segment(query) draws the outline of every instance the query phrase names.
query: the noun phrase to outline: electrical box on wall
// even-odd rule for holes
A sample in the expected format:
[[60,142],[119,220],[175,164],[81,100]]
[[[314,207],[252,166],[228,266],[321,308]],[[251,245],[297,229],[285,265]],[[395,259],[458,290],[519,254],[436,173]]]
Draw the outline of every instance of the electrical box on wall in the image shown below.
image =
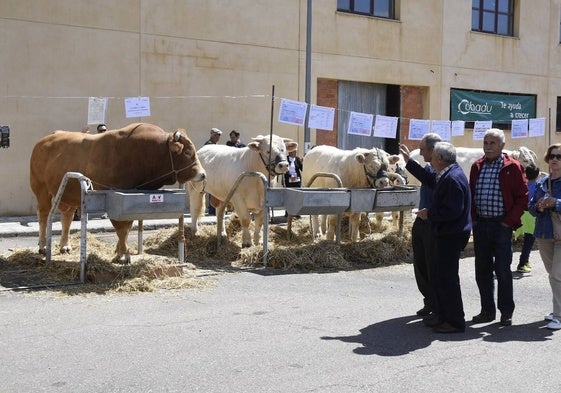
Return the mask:
[[0,126],[0,147],[4,148],[8,148],[10,145],[9,137],[10,135],[10,131],[9,126]]

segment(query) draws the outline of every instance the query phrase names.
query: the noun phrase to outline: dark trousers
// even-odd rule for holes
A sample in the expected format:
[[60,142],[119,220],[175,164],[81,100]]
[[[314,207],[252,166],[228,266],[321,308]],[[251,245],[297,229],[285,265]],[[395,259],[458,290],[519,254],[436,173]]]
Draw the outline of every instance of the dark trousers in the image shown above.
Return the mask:
[[436,253],[434,269],[434,286],[439,309],[439,316],[441,320],[461,329],[465,329],[465,316],[463,306],[460,283],[459,272],[459,263],[461,252],[467,244],[470,234],[469,232],[439,236],[435,236],[436,246]]
[[475,257],[475,270],[476,282],[478,286],[481,299],[481,312],[487,315],[496,315],[496,311],[494,297],[494,282],[493,271],[496,275],[498,288],[497,301],[497,307],[503,315],[511,316],[514,310],[515,306],[513,298],[513,282],[511,269],[512,257],[512,229],[503,225],[499,222],[481,221],[475,221],[473,228],[473,234]]
[[415,278],[418,289],[423,296],[424,305],[428,307],[432,312],[437,312],[437,307],[435,299],[434,289],[432,283],[433,280],[431,276],[434,270],[431,266],[434,262],[434,238],[431,230],[429,221],[416,218],[412,227],[412,238],[413,260]]
[[520,256],[519,262],[522,263],[527,263],[529,260],[530,253],[533,247],[534,242],[535,238],[532,234],[528,233],[524,233],[523,238],[523,244]]

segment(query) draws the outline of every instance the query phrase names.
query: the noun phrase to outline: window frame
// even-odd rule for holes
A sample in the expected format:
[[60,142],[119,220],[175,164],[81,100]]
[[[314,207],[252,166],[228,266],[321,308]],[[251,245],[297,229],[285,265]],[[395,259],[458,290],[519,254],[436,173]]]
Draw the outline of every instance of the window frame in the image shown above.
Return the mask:
[[[494,0],[494,8],[489,8],[488,0],[472,0],[472,31],[499,35],[501,36],[514,37],[515,6],[515,0]],[[500,32],[500,18],[506,18],[507,26],[507,32]],[[486,28],[485,23],[488,16],[492,16],[493,20],[493,29]],[[505,11],[499,6],[504,4],[504,2],[508,2],[508,10]],[[474,17],[477,17],[477,26],[474,26],[475,22]]]
[[[337,11],[347,13],[373,17],[387,19],[392,20],[396,20],[396,0],[367,0],[369,3],[370,12],[358,11],[356,10],[358,5],[358,0],[347,0],[348,4],[348,7],[340,7],[339,0],[337,2]],[[376,2],[386,2],[387,4],[388,15],[376,14]]]
[[557,96],[556,103],[556,120],[555,129],[556,133],[557,133],[561,132],[561,96]]

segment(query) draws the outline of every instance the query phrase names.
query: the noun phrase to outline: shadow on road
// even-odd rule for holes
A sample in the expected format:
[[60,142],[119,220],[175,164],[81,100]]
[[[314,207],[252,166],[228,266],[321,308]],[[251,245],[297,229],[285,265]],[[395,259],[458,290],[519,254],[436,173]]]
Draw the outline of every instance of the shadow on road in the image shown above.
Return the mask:
[[496,323],[485,325],[471,325],[468,321],[465,333],[447,334],[436,334],[429,328],[423,325],[422,320],[416,316],[405,316],[384,321],[370,325],[360,330],[359,334],[348,336],[338,336],[334,337],[324,336],[320,339],[327,340],[339,340],[343,342],[360,344],[352,352],[361,355],[397,356],[405,355],[414,351],[428,347],[433,341],[454,341],[481,340],[490,342],[501,343],[516,341],[528,342],[545,341],[550,339],[552,332],[544,327],[546,323],[542,321],[507,327],[503,327]]

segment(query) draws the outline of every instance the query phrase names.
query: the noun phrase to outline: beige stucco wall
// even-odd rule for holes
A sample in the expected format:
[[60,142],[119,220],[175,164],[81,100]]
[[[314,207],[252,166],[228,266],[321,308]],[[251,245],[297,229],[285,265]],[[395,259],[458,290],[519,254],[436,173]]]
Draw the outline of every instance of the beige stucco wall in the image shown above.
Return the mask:
[[[269,132],[271,121],[271,89],[275,85],[275,96],[301,100],[299,75],[304,58],[301,54],[300,25],[303,9],[299,0],[286,2],[220,1],[98,0],[94,2],[83,0],[5,0],[0,3],[0,51],[3,59],[0,65],[0,123],[11,127],[11,148],[0,150],[0,166],[4,183],[0,190],[0,215],[32,214],[35,209],[35,201],[29,186],[29,159],[33,146],[38,139],[56,129],[80,131],[87,124],[87,104],[89,95],[109,97],[107,120],[109,128],[118,128],[135,121],[145,121],[157,124],[168,130],[179,127],[186,128],[197,146],[207,141],[210,127],[218,127],[227,132],[234,128],[242,131],[242,139],[247,142],[252,136]],[[150,96],[151,116],[147,118],[124,118],[124,97]],[[274,132],[287,137],[303,139],[297,127],[274,123]],[[274,103],[277,112],[280,99]]]
[[[537,95],[537,117],[548,117],[550,107],[552,111],[552,140],[556,140],[554,129],[555,125],[556,97],[561,95],[561,90],[554,88],[558,83],[560,74],[550,67],[549,58],[555,58],[553,64],[557,64],[561,55],[559,44],[559,20],[560,10],[559,3],[544,0],[535,2],[527,1],[518,1],[520,14],[524,16],[518,19],[518,37],[504,37],[470,31],[471,19],[463,16],[470,12],[471,5],[467,2],[445,2],[445,9],[442,63],[442,81],[441,94],[443,98],[439,111],[443,118],[448,118],[450,112],[448,99],[444,99],[449,93],[449,88],[460,88]],[[541,154],[549,143],[548,135],[543,138],[511,139],[507,132],[507,147],[527,146]],[[458,145],[471,146],[480,146],[480,142],[473,142],[471,133],[467,133],[464,138],[457,138],[453,142]]]
[[[282,97],[304,101],[305,87],[306,0],[266,1],[228,0],[2,0],[0,4],[0,54],[0,123],[11,126],[11,148],[0,150],[0,169],[4,183],[0,190],[0,215],[32,214],[36,204],[28,184],[29,158],[33,145],[39,138],[55,129],[81,130],[87,120],[87,96],[109,96],[108,123],[110,128],[141,120],[157,124],[168,130],[178,127],[186,128],[197,146],[205,142],[211,127],[240,130],[245,141],[252,136],[269,131],[271,116],[271,87],[275,86],[274,120]],[[399,20],[394,21],[350,15],[336,11],[336,0],[314,0],[313,7],[312,103],[316,103],[316,78],[324,78],[428,87],[425,118],[446,120],[449,116],[449,89],[458,88],[534,94],[538,96],[538,116],[547,117],[551,107],[554,128],[557,96],[561,96],[561,49],[559,45],[560,0],[520,0],[517,38],[509,38],[471,32],[471,2],[459,0],[398,0]],[[125,119],[123,98],[132,96],[150,96],[151,114],[149,118]],[[275,133],[304,142],[304,129],[272,121]],[[549,142],[547,137],[521,141],[508,140],[511,148],[518,142],[542,153]],[[478,146],[469,133],[452,141],[457,145]],[[312,129],[311,142],[316,140]]]

